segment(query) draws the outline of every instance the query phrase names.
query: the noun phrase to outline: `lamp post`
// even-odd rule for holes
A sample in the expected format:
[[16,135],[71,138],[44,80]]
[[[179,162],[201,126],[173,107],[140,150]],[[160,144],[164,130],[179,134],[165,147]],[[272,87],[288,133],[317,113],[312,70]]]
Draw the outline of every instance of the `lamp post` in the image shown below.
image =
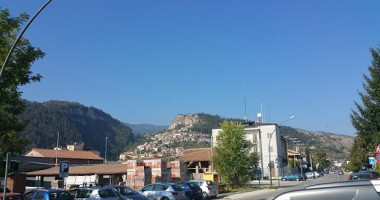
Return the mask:
[[107,147],[108,137],[105,137],[105,164],[107,161]]
[[0,70],[0,85],[1,83],[1,77],[5,68],[5,67],[8,62],[8,61],[16,46],[22,37],[24,33],[26,30],[34,20],[39,14],[52,0],[48,0],[35,14],[29,21],[22,31],[21,31],[20,35],[19,35],[9,51],[6,57]]
[[[271,134],[270,135],[268,147],[269,159],[269,164],[268,162],[269,167],[270,183],[271,187],[272,185],[272,176],[271,169],[272,171],[271,155],[270,146],[271,148],[271,141],[273,134],[276,130],[276,125],[275,127]],[[289,117],[287,120],[286,120],[278,125],[279,126],[280,126],[290,120],[294,119],[294,116]]]

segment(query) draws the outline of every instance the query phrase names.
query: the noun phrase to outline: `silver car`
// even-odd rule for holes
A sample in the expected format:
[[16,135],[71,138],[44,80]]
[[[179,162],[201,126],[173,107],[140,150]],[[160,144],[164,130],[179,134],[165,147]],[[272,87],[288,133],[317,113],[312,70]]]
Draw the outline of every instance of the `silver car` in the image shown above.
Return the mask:
[[108,187],[110,188],[100,187],[84,187],[82,188],[74,188],[69,190],[70,194],[74,197],[74,200],[125,200],[129,198],[122,197],[114,188]]
[[154,183],[156,184],[151,184],[146,186],[139,191],[142,195],[146,196],[149,200],[186,200],[187,198],[184,191],[179,185],[171,183]]
[[202,194],[204,199],[211,198],[216,198],[218,194],[218,190],[216,186],[213,182],[214,181],[206,180],[192,180],[189,182],[194,182],[198,185],[199,185],[202,190]]
[[145,196],[141,194],[126,186],[120,185],[109,185],[104,187],[108,187],[115,188],[118,192],[119,194],[128,199],[139,200],[149,200]]

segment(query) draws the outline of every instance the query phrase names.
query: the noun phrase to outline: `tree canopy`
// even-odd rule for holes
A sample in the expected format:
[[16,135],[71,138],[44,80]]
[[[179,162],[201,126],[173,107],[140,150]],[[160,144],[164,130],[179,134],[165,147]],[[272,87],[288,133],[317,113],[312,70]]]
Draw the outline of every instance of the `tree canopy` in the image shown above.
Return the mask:
[[[39,81],[43,77],[39,74],[33,74],[31,70],[32,63],[44,56],[44,53],[39,48],[33,47],[27,39],[22,38],[19,42],[9,60],[0,80],[0,156],[4,156],[8,152],[20,152],[26,141],[21,138],[19,133],[26,128],[26,123],[19,120],[17,116],[23,112],[25,108],[21,98],[22,93],[19,89],[19,87],[30,83]],[[21,26],[28,20],[28,15],[24,13],[16,17],[11,16],[8,9],[2,9],[0,6],[0,65],[2,65],[11,47],[16,39]]]
[[218,135],[216,139],[217,143],[214,153],[213,158],[213,164],[215,169],[220,176],[223,182],[224,182],[229,186],[235,187],[245,185],[249,179],[252,167],[257,165],[259,159],[256,153],[251,153],[251,145],[245,138],[244,127],[240,124],[236,124],[236,122],[230,121],[231,122],[224,121],[221,126],[221,130]]
[[355,102],[356,110],[352,110],[351,119],[353,127],[357,130],[357,136],[354,141],[354,144],[351,150],[350,161],[348,168],[353,171],[358,171],[362,165],[368,166],[368,153],[373,151],[376,145],[380,143],[380,73],[380,48],[371,48],[370,52],[372,56],[372,64],[368,67],[369,75],[363,75],[365,81],[363,84],[364,92],[359,92],[362,104]]

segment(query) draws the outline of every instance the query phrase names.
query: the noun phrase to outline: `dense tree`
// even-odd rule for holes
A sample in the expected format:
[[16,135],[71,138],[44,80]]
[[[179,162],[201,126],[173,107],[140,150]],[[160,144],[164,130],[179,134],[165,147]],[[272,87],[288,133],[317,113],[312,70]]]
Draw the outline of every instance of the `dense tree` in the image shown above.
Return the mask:
[[[19,89],[20,86],[33,82],[39,81],[42,77],[41,75],[32,73],[31,68],[32,63],[44,56],[44,54],[39,48],[33,47],[27,39],[22,38],[15,49],[4,71],[0,80],[0,157],[2,158],[6,152],[20,152],[26,141],[21,138],[19,133],[26,128],[26,123],[19,120],[17,116],[23,112],[25,108],[21,98],[22,93]],[[9,10],[0,8],[0,65],[2,66],[5,59],[18,34],[22,25],[28,18],[28,14],[21,14],[17,17],[10,16]]]
[[318,165],[318,169],[316,170],[322,170],[329,167],[330,163],[327,159],[327,155],[325,151],[323,149],[319,149],[316,153],[315,155],[315,159],[313,161],[314,163],[312,164]]
[[372,62],[368,69],[369,71],[369,76],[363,74],[365,82],[363,84],[364,92],[359,92],[359,96],[361,97],[362,104],[355,102],[356,108],[358,110],[352,110],[351,118],[352,124],[356,130],[357,137],[355,139],[354,144],[352,148],[350,158],[350,162],[348,166],[349,169],[355,171],[359,170],[361,165],[368,165],[368,152],[372,152],[374,149],[376,144],[380,144],[380,73],[380,48],[375,49],[371,48],[370,50],[372,57]]
[[241,186],[246,184],[250,177],[251,170],[250,170],[253,166],[257,165],[258,160],[258,156],[252,153],[250,153],[251,147],[250,143],[245,139],[244,127],[240,124],[236,124],[235,122],[231,121],[230,122],[224,121],[221,127],[221,130],[216,138],[217,142],[213,157],[213,164],[215,169],[218,173],[223,181],[230,187],[236,187]]

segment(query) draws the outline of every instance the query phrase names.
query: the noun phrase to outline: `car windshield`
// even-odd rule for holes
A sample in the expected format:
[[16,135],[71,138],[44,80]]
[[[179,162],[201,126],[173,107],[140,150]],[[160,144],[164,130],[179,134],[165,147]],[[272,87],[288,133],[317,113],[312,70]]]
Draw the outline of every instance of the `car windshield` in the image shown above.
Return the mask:
[[172,187],[175,191],[183,191],[183,188],[177,184],[173,184]]
[[88,189],[81,189],[77,190],[77,191],[75,195],[77,195],[73,197],[77,198],[89,198],[92,192],[92,190]]
[[72,197],[70,193],[66,191],[61,191],[59,192],[50,192],[49,195],[49,199],[52,200],[72,200]]
[[206,184],[210,186],[214,186],[216,185],[212,182],[214,181],[206,181],[208,183]]
[[115,187],[116,190],[122,195],[131,195],[136,194],[136,192],[130,188],[126,187]]

